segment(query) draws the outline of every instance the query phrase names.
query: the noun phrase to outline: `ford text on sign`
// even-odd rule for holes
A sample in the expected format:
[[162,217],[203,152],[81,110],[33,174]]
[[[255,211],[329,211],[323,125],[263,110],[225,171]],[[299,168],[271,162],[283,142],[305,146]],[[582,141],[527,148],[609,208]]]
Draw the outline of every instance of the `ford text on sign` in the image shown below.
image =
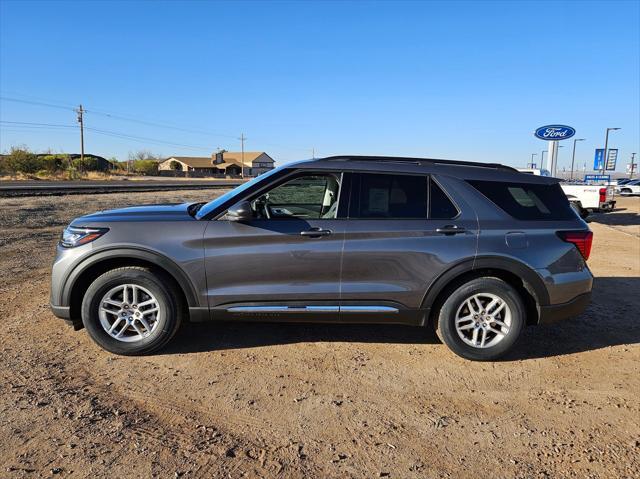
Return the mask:
[[575,129],[571,127],[563,125],[548,125],[539,128],[535,131],[534,135],[538,138],[544,140],[552,141],[569,139],[575,135]]

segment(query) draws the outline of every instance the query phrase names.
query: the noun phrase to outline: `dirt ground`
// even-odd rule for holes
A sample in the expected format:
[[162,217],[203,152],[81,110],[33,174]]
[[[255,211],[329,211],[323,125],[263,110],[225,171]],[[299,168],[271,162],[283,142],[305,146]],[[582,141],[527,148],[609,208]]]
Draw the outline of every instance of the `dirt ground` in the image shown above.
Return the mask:
[[187,325],[162,354],[141,358],[118,357],[100,350],[83,331],[75,332],[53,316],[48,309],[49,267],[60,230],[72,217],[94,210],[136,203],[206,199],[207,190],[175,193],[145,193],[11,199],[0,199],[0,477],[392,477],[401,478],[554,477],[640,477],[640,198],[621,198],[617,212],[595,216],[591,224],[595,237],[590,265],[596,277],[593,303],[581,317],[552,326],[527,328],[514,354],[499,363],[472,363],[452,355],[429,331],[406,327],[228,323]]

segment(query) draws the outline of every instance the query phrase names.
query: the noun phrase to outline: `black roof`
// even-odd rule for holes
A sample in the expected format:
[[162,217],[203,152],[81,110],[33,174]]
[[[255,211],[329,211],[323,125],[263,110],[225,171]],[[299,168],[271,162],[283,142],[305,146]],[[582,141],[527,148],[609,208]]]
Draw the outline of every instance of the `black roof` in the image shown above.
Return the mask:
[[326,161],[356,161],[379,162],[394,162],[411,163],[419,165],[430,164],[439,164],[457,166],[467,166],[488,168],[499,169],[503,169],[509,171],[517,171],[516,169],[508,166],[496,163],[480,163],[467,161],[426,158],[404,157],[377,156],[350,155],[346,156],[334,156],[323,158]]
[[464,179],[513,181],[528,183],[554,183],[559,180],[553,178],[523,174],[513,167],[495,163],[488,163],[441,159],[404,157],[349,155],[339,155],[309,160],[287,165],[307,169],[317,168],[322,169],[358,170],[411,173],[422,174],[429,173],[450,175]]

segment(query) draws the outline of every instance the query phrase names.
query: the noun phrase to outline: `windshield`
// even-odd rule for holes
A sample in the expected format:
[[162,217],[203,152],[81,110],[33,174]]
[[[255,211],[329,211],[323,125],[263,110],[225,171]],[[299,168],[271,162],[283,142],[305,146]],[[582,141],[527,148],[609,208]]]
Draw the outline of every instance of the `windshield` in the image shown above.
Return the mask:
[[269,177],[280,170],[280,167],[269,171],[237,187],[213,200],[203,205],[196,213],[196,219],[201,219],[235,196],[243,192],[265,179]]

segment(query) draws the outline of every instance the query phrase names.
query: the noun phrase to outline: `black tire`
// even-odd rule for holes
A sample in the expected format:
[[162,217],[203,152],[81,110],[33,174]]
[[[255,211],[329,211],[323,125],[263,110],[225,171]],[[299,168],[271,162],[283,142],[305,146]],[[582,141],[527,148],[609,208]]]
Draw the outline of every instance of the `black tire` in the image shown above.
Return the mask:
[[[119,355],[143,355],[153,353],[166,345],[172,338],[179,328],[183,314],[183,308],[180,297],[172,280],[163,274],[141,267],[123,267],[106,272],[94,280],[87,290],[83,298],[81,311],[82,321],[90,336],[97,344],[106,350]],[[150,335],[134,342],[123,342],[109,335],[101,325],[99,314],[100,303],[104,295],[111,289],[124,284],[133,284],[144,288],[153,294],[158,304],[159,313],[157,326],[153,328]]]
[[[526,322],[526,312],[524,304],[518,292],[506,282],[498,278],[490,277],[480,277],[451,289],[449,295],[440,308],[437,317],[436,331],[439,338],[444,343],[456,354],[466,359],[480,361],[489,361],[497,359],[506,354],[516,343]],[[511,314],[511,324],[507,332],[497,344],[484,348],[474,347],[464,342],[456,330],[455,323],[457,311],[469,297],[480,293],[489,293],[499,297],[509,307]]]

